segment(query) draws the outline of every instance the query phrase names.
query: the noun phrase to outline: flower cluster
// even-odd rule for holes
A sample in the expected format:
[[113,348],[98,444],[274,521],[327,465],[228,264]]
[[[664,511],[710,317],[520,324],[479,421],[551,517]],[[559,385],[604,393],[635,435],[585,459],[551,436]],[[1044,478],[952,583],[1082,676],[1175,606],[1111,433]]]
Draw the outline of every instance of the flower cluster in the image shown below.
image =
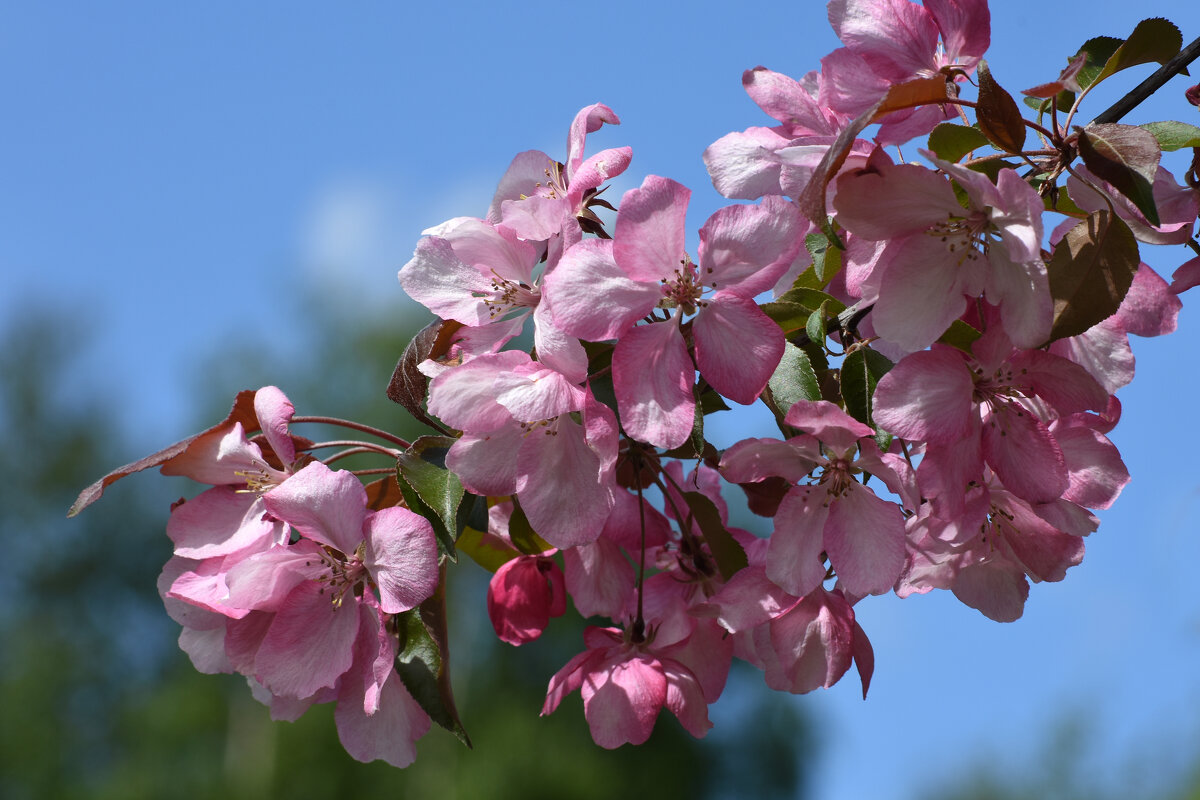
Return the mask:
[[[726,134],[703,153],[715,189],[734,202],[708,217],[689,250],[686,186],[653,174],[612,204],[602,195],[632,161],[628,146],[588,153],[588,136],[620,121],[607,105],[584,107],[570,124],[564,161],[534,150],[515,156],[483,217],[458,217],[427,230],[398,276],[406,291],[440,318],[407,347],[388,394],[441,434],[393,447],[350,443],[398,460],[397,477],[372,486],[309,455],[322,445],[288,434],[293,408],[274,387],[241,397],[226,423],[110,475],[80,498],[79,509],[117,477],[155,465],[214,487],[173,509],[167,532],[177,546],[159,584],[169,611],[184,627],[180,642],[201,671],[239,671],[279,717],[294,717],[315,702],[336,702],[339,735],[353,757],[407,765],[432,716],[461,732],[448,687],[409,694],[415,635],[445,656],[438,565],[462,551],[493,572],[486,611],[500,639],[515,646],[534,641],[569,606],[601,623],[586,629],[583,650],[550,678],[543,715],[578,688],[594,740],[605,748],[646,741],[663,707],[701,737],[735,656],[759,667],[769,687],[796,693],[833,685],[855,664],[866,695],[876,659],[855,609],[867,596],[945,590],[993,620],[1021,617],[1032,582],[1059,581],[1083,559],[1085,538],[1131,478],[1108,434],[1121,416],[1114,392],[1134,377],[1128,335],[1155,336],[1174,330],[1182,292],[1200,281],[1200,258],[1181,265],[1170,285],[1139,259],[1139,245],[1195,243],[1199,191],[1159,164],[1163,150],[1200,146],[1200,129],[1184,125],[1070,124],[1091,86],[1131,64],[1086,46],[1056,80],[1027,91],[1039,121],[1027,121],[985,67],[990,17],[984,0],[830,0],[829,18],[843,45],[799,81],[759,66],[742,78],[749,97],[779,124]],[[719,452],[705,437],[705,418],[729,407],[763,402],[775,416],[779,435],[747,438]],[[764,524],[757,534],[731,526],[726,496],[735,483]],[[1153,61],[1173,56],[1159,20],[1128,37]],[[924,137],[921,163],[897,161],[884,148]],[[532,318],[532,350],[511,347]],[[978,100],[959,97],[974,82]]]

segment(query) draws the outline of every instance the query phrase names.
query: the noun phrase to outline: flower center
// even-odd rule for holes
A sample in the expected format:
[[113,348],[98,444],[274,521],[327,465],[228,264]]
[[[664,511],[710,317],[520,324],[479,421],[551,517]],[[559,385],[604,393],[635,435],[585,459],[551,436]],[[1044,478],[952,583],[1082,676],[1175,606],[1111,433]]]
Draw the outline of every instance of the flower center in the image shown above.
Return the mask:
[[369,575],[364,563],[366,541],[363,541],[349,557],[332,547],[323,546],[320,558],[329,571],[316,578],[318,582],[324,584],[320,590],[321,595],[329,591],[332,607],[336,609],[341,607],[347,592],[357,593],[360,586],[365,588]]
[[517,308],[532,308],[537,306],[540,300],[540,290],[523,283],[500,277],[493,269],[493,276],[491,280],[492,295],[485,300],[490,319],[496,319]]
[[982,255],[986,256],[992,243],[989,235],[994,229],[985,212],[974,212],[970,216],[964,217],[949,216],[946,222],[936,224],[926,231],[927,235],[938,237],[950,253],[957,255],[959,266],[965,261],[974,261]]
[[[686,314],[695,313],[697,309],[706,306],[707,302],[700,299],[705,286],[700,277],[699,270],[686,253],[672,276],[661,280],[663,296],[657,307],[669,309],[678,307]],[[715,283],[710,285],[715,289]]]

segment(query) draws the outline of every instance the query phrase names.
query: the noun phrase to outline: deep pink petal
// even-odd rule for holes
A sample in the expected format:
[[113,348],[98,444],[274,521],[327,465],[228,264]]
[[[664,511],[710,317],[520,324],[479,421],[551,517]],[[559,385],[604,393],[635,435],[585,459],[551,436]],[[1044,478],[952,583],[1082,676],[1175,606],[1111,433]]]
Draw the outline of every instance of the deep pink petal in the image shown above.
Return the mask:
[[679,720],[685,729],[695,738],[703,738],[712,726],[707,713],[707,706],[704,695],[696,678],[686,667],[670,659],[664,659],[661,663],[667,686],[665,705]]
[[786,423],[833,447],[840,453],[854,446],[859,438],[874,436],[874,430],[869,426],[854,419],[839,407],[828,401],[810,401],[801,399],[792,405],[785,414]]
[[654,307],[663,294],[657,283],[638,282],[630,277],[614,262],[612,241],[589,239],[572,246],[563,255],[556,268],[544,278],[543,289],[559,329],[589,342],[615,338]]
[[570,383],[578,384],[586,380],[588,369],[587,353],[578,339],[563,332],[554,321],[549,305],[544,297],[532,314],[535,322],[534,343],[540,362],[563,374]]
[[497,376],[502,373],[530,363],[529,355],[520,351],[508,350],[475,358],[461,365],[440,373],[430,382],[428,407],[430,412],[454,428],[475,433],[483,433],[498,429],[511,423],[512,415],[496,401],[492,386]]
[[546,541],[558,548],[566,548],[593,541],[599,536],[613,504],[612,489],[603,477],[598,456],[586,443],[582,428],[568,417],[559,417],[554,431],[534,429],[527,434],[516,457],[518,474],[517,493],[531,525]]
[[946,178],[927,168],[909,164],[883,166],[881,171],[868,171],[839,178],[837,195],[834,201],[838,222],[853,233],[868,239],[881,240],[921,232],[951,216],[962,216],[964,212]]
[[626,743],[641,744],[648,740],[659,712],[667,700],[667,682],[659,662],[651,657],[631,653],[625,654],[619,653],[610,656],[586,676],[581,687],[585,713],[592,736],[596,744],[607,749],[614,749]]
[[273,385],[259,389],[255,394],[254,403],[256,415],[266,439],[284,467],[289,467],[295,459],[294,445],[288,431],[288,425],[294,414],[294,407],[283,392]]
[[845,45],[863,58],[877,74],[896,82],[904,81],[922,71],[938,68],[934,58],[937,48],[939,31],[928,10],[907,0],[831,0],[828,6],[828,18],[835,32]]
[[579,614],[584,617],[600,615],[616,618],[635,587],[634,572],[632,565],[616,543],[602,535],[595,542],[563,550],[566,587]]
[[[967,305],[963,290],[971,274],[936,236],[918,234],[905,239],[894,252],[880,280],[879,298],[872,313],[875,327],[879,335],[910,351],[921,350],[936,341],[963,312]],[[914,313],[914,309],[921,309],[921,313]]]
[[534,362],[514,370],[499,373],[493,382],[492,388],[497,401],[519,422],[536,422],[583,409],[585,392],[557,371],[540,366]]
[[805,227],[796,206],[777,196],[768,196],[757,205],[734,205],[721,208],[706,221],[699,233],[698,264],[702,282],[716,287],[720,291],[751,298],[771,288],[796,255],[803,243],[801,234]]
[[1070,485],[1062,452],[1044,424],[1027,410],[1017,404],[998,403],[983,421],[982,443],[985,460],[1008,490],[1031,503],[1048,502],[1059,499]]
[[838,681],[852,664],[854,637],[854,612],[841,595],[820,590],[812,593],[787,613],[773,620],[765,626],[770,647],[774,656],[765,674],[768,685],[773,689],[798,693],[805,693],[821,687],[827,688]]
[[604,650],[589,649],[572,657],[568,663],[552,676],[549,682],[546,696],[540,715],[545,716],[555,711],[567,694],[579,689],[583,682],[585,673],[590,672],[594,664],[604,659]]
[[596,103],[581,109],[575,116],[569,129],[567,144],[567,157],[566,166],[568,175],[574,175],[583,159],[583,154],[586,138],[586,134],[595,132],[605,123],[613,125],[619,124],[619,118],[606,104]]
[[958,573],[952,588],[955,595],[961,602],[978,610],[991,619],[1001,622],[1013,622],[1021,617],[1029,592],[1028,581],[1019,568],[1002,559],[994,559],[984,563],[966,566]]
[[1182,303],[1166,282],[1148,265],[1141,263],[1130,287],[1117,312],[1117,316],[1125,330],[1131,334],[1147,337],[1163,335],[1176,331],[1177,319]]
[[361,687],[367,678],[362,674],[348,675],[339,694],[335,717],[340,742],[349,755],[360,762],[381,760],[395,767],[404,768],[416,759],[415,742],[431,729],[431,719],[409,693],[398,676],[393,675],[382,687],[379,697],[378,710],[370,715],[364,712],[362,698],[364,691]]
[[218,486],[210,489],[174,509],[167,521],[167,534],[175,544],[175,554],[188,558],[202,559],[231,554],[260,542],[279,542],[284,536],[286,525],[280,521],[266,518],[266,509],[260,497],[253,493],[238,491],[230,487]]
[[516,200],[522,197],[535,195],[538,184],[545,181],[547,171],[555,161],[542,151],[532,150],[516,154],[499,183],[488,211],[486,221],[493,224],[501,222],[503,203],[507,200]]
[[721,474],[729,481],[735,483],[751,483],[760,481],[772,476],[784,477],[789,483],[798,482],[817,465],[812,459],[803,457],[793,444],[775,439],[742,439],[723,453],[720,464]]
[[703,153],[703,159],[715,189],[726,198],[752,200],[767,195],[781,194],[780,177],[781,164],[777,152],[790,141],[769,128],[753,127],[743,132],[729,133],[710,145]]
[[446,466],[458,476],[466,489],[471,492],[483,496],[502,496],[511,494],[516,491],[517,479],[517,465],[513,455],[519,448],[525,436],[525,431],[514,423],[498,430],[479,435],[465,434],[452,445],[446,457]]

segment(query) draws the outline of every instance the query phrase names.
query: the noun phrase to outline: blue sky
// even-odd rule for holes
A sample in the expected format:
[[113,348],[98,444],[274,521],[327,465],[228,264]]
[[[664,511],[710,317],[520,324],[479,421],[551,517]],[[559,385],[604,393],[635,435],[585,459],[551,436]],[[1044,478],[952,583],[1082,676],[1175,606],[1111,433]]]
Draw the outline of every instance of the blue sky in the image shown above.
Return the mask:
[[[709,184],[699,153],[724,133],[770,122],[740,89],[741,72],[759,64],[799,77],[837,44],[819,3],[761,4],[739,14],[728,3],[692,2],[681,12],[653,3],[353,3],[120,3],[6,4],[0,44],[6,115],[0,194],[0,321],[37,302],[96,319],[84,366],[89,397],[116,398],[137,450],[113,455],[118,464],[188,433],[196,358],[232,335],[263,343],[264,351],[301,359],[302,321],[296,318],[298,290],[315,290],[348,313],[413,314],[394,277],[424,228],[453,216],[484,214],[496,182],[515,152],[535,148],[561,155],[568,124],[580,106],[605,101],[624,123],[596,134],[597,146],[632,145],[635,158],[620,190],[655,172],[692,187],[692,230],[723,202]],[[1062,584],[1035,586],[1024,619],[1010,626],[993,623],[948,597],[872,598],[859,606],[860,619],[874,642],[878,668],[869,701],[860,700],[852,681],[799,699],[818,715],[827,745],[815,788],[819,797],[911,797],[985,758],[1012,769],[1037,756],[1064,713],[1082,713],[1093,725],[1087,756],[1099,775],[1137,763],[1157,774],[1200,754],[1200,680],[1200,602],[1191,588],[1199,553],[1200,475],[1187,451],[1198,384],[1194,369],[1200,324],[1186,307],[1177,335],[1135,342],[1139,378],[1120,393],[1126,415],[1113,435],[1135,479],[1088,544],[1087,558]],[[1064,5],[1008,0],[993,7],[992,72],[1012,92],[1052,79],[1081,41],[1098,34],[1126,35],[1142,16],[1166,15],[1182,27],[1186,42],[1200,34],[1200,10],[1169,0],[1091,3],[1080,19]],[[1197,123],[1196,111],[1180,99],[1188,80],[1181,78],[1130,121],[1178,118]],[[1143,257],[1166,275],[1188,256],[1181,249],[1143,248]],[[1151,70],[1113,79],[1109,99]]]

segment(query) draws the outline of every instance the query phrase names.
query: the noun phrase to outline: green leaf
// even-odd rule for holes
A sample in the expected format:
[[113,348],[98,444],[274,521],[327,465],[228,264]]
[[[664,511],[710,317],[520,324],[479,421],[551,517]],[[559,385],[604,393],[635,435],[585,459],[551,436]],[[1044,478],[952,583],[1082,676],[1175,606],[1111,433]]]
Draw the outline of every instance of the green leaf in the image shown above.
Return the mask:
[[813,311],[798,303],[779,300],[766,303],[760,306],[761,310],[781,328],[786,336],[796,331],[805,329],[808,317]]
[[714,389],[707,387],[699,396],[697,400],[698,407],[702,415],[706,415],[717,412],[730,410],[730,408],[725,402],[723,397]]
[[868,347],[861,347],[854,350],[844,358],[841,369],[841,381],[842,395],[847,412],[856,419],[873,427],[872,410],[873,393],[880,378],[890,370],[893,364],[888,358]]
[[509,520],[509,537],[515,547],[525,555],[538,555],[552,549],[551,545],[541,538],[534,530],[526,515],[515,496],[512,498],[513,510]]
[[1153,192],[1153,184],[1161,154],[1157,141],[1151,132],[1141,127],[1117,124],[1092,124],[1081,130],[1078,137],[1079,152],[1085,164],[1095,175],[1111,184],[1135,205],[1152,225],[1160,225]]
[[684,492],[683,497],[691,510],[722,576],[727,582],[735,573],[749,564],[745,551],[729,532],[721,520],[719,511],[710,499],[700,492]]
[[981,332],[962,320],[955,320],[937,341],[957,348],[968,354],[972,354],[971,347],[976,340],[982,336]]
[[1022,151],[1026,135],[1024,119],[1017,104],[1010,94],[996,83],[992,76],[985,60],[981,60],[978,66],[977,77],[979,85],[978,102],[976,110],[979,128],[986,138],[1003,151],[1016,154]]
[[806,315],[821,308],[822,306],[827,304],[827,311],[835,316],[845,311],[845,305],[835,297],[822,291],[800,287],[791,289],[779,298],[777,302],[793,303],[801,305],[806,311]]
[[1168,20],[1161,18],[1153,18],[1140,21],[1131,34],[1109,57],[1094,81],[1096,84],[1119,71],[1135,66],[1148,63],[1165,63],[1178,54],[1182,45],[1182,36],[1178,28]]
[[1161,150],[1168,152],[1190,147],[1200,147],[1200,127],[1176,121],[1149,122],[1139,126],[1149,131],[1155,138]]
[[1127,225],[1106,209],[1095,211],[1073,228],[1059,241],[1047,266],[1050,290],[1054,303],[1054,320],[1051,333],[1051,341],[1080,334],[1115,313],[1129,288],[1140,262],[1137,242]]
[[806,323],[806,332],[811,341],[818,343],[824,343],[827,335],[826,326],[826,319],[828,311],[828,301],[824,301],[819,308],[810,315]]
[[972,126],[948,123],[941,123],[931,132],[928,140],[929,148],[941,159],[951,162],[957,162],[967,154],[981,147],[988,145],[988,139],[981,130]]
[[[842,264],[842,249],[827,236],[820,233],[811,233],[805,237],[805,246],[813,260],[813,272],[818,284],[807,288],[821,289],[840,271]],[[799,279],[794,286],[800,286]]]
[[[1045,210],[1052,211],[1081,219],[1087,216],[1086,212],[1079,208],[1073,200],[1064,186],[1058,186],[1052,191],[1046,191],[1043,195],[1043,202]],[[1034,188],[1041,190],[1040,182],[1034,182]]]
[[449,672],[449,657],[445,607],[445,566],[443,565],[437,592],[416,609],[394,616],[400,643],[394,668],[411,695],[432,720],[455,735],[468,749],[472,746],[468,735],[460,720],[454,701]]
[[785,342],[785,349],[783,357],[768,382],[768,388],[777,409],[783,414],[796,402],[801,399],[815,401],[822,399],[819,383],[811,362],[804,350],[789,342]]
[[1108,61],[1124,42],[1121,38],[1105,36],[1100,36],[1087,40],[1076,55],[1084,52],[1087,56],[1087,61],[1077,76],[1077,81],[1082,89],[1086,89],[1097,80]]
[[418,505],[433,513],[424,515],[430,520],[439,543],[439,550],[453,560],[457,560],[454,543],[458,530],[459,507],[465,494],[462,484],[454,473],[432,462],[444,460],[445,452],[455,440],[449,437],[424,436],[416,440],[397,460],[397,471],[400,487],[410,508],[418,513],[425,513],[414,507],[414,497]]
[[509,561],[522,555],[520,551],[507,545],[502,539],[468,525],[463,530],[459,537],[456,545],[459,552],[465,553],[480,566],[493,573]]

